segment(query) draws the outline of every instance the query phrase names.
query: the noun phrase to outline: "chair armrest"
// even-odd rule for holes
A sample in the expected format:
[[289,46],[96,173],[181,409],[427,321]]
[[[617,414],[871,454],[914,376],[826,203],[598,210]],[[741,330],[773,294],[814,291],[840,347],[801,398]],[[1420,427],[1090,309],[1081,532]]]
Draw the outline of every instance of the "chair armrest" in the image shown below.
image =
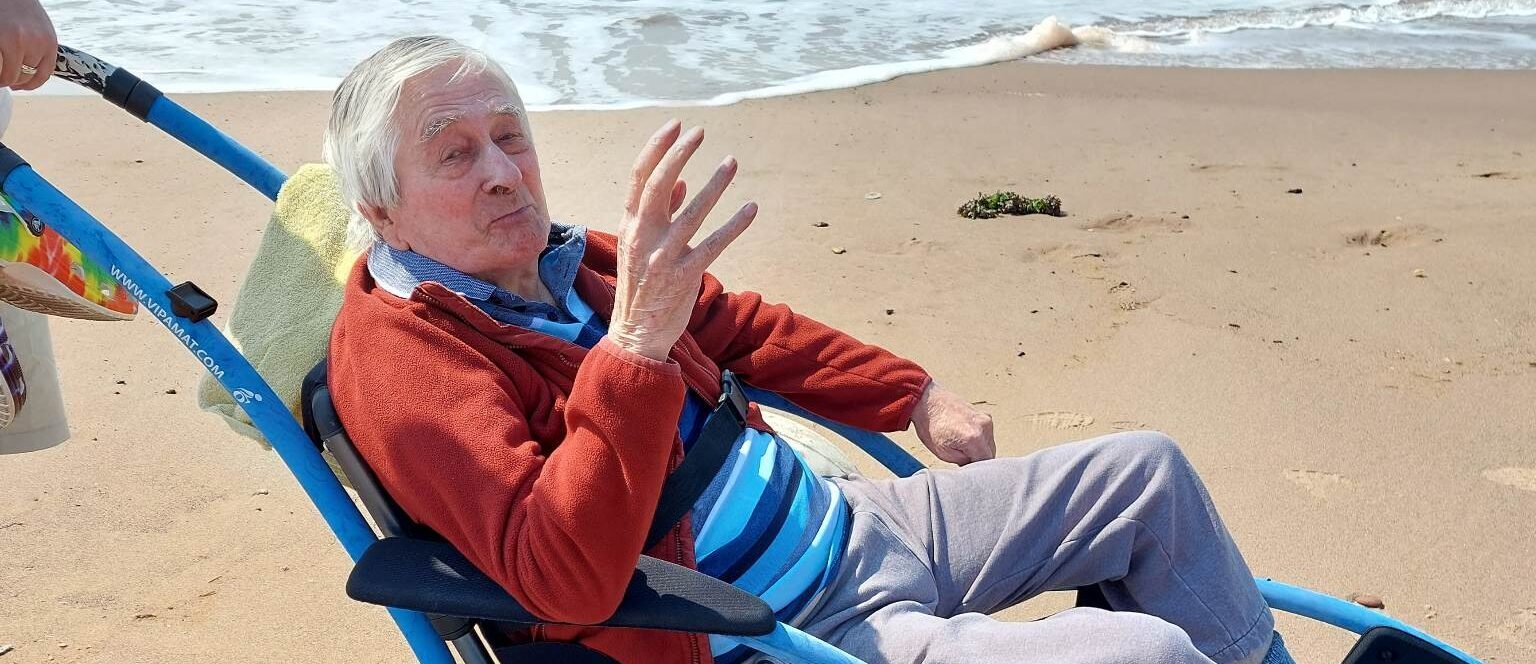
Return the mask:
[[879,433],[868,431],[826,419],[795,404],[779,394],[744,384],[744,391],[749,400],[763,406],[801,417],[831,430],[858,447],[898,477],[907,477],[925,469],[925,465],[888,437]]
[[[451,545],[438,541],[393,537],[375,542],[356,563],[347,581],[346,593],[355,600],[427,613],[493,621],[531,624],[550,623],[528,612],[498,584],[477,569]],[[729,584],[679,565],[642,555],[616,614],[599,625],[615,627],[659,629],[727,635],[756,636],[772,632],[777,623],[773,612],[764,601]]]

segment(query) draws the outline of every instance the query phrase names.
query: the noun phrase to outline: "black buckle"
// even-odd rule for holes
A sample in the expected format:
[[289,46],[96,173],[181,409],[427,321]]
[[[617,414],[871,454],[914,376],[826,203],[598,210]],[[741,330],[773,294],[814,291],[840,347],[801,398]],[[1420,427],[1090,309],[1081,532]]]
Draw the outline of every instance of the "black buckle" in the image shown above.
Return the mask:
[[219,303],[193,283],[189,281],[176,286],[169,290],[166,294],[172,306],[173,313],[179,317],[185,318],[195,323],[203,321],[215,313]]
[[748,401],[739,381],[731,371],[724,371],[722,375],[722,388],[721,395],[717,403],[716,412],[727,411],[739,425],[744,427],[747,422],[747,415],[749,411]]

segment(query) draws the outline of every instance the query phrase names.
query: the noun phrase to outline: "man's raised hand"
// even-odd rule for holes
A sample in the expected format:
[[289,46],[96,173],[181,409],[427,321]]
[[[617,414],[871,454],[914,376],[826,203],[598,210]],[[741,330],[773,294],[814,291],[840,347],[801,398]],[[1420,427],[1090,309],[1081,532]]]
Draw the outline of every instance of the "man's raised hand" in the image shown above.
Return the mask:
[[696,127],[681,135],[681,124],[674,119],[661,127],[645,145],[634,165],[618,234],[618,266],[615,304],[608,335],[620,347],[656,360],[663,360],[687,326],[707,267],[753,222],[758,205],[748,201],[723,225],[695,246],[690,243],[737,172],[737,161],[727,156],[701,191],[678,213],[687,189],[680,177],[683,167],[702,143],[704,130]]

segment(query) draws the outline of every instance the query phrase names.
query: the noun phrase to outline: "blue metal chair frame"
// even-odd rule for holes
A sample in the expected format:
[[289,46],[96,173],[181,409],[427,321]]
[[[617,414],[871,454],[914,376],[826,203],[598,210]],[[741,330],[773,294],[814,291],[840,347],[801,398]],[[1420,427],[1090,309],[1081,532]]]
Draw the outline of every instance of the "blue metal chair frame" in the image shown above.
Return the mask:
[[[172,285],[165,276],[105,226],[32,169],[17,153],[0,143],[0,187],[24,212],[40,218],[92,259],[105,266],[156,319],[165,326],[232,395],[271,444],[354,562],[378,539],[304,431],[274,391],[213,323],[197,315],[185,315],[185,307],[171,298]],[[214,161],[275,202],[286,174],[132,74],[82,52],[60,46],[56,75],[87,87]],[[1260,577],[1256,581],[1269,606],[1362,634],[1376,627],[1391,627],[1421,638],[1462,662],[1476,664],[1480,661],[1399,620],[1341,599]],[[827,421],[770,392],[749,389],[749,398],[763,405],[810,419],[848,439],[895,474],[904,477],[924,468],[923,464],[886,436]],[[787,662],[861,664],[858,660],[815,638],[780,623],[773,633],[759,637],[729,637]],[[452,664],[454,660],[424,614],[390,607],[389,612],[421,664]]]

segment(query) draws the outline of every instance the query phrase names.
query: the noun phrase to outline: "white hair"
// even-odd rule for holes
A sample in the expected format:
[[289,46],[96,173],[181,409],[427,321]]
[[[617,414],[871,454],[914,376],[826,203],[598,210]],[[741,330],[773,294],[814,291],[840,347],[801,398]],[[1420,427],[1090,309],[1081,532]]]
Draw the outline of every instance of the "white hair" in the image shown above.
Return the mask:
[[516,97],[515,86],[502,68],[482,52],[444,36],[418,36],[397,39],[359,63],[343,80],[334,93],[330,117],[324,140],[324,157],[337,174],[343,198],[349,209],[347,247],[355,251],[365,251],[380,239],[377,231],[358,209],[360,205],[382,208],[396,205],[399,201],[394,159],[401,140],[401,130],[394,118],[402,89],[412,78],[446,65],[459,64],[453,80],[490,70],[506,83],[507,91]]

